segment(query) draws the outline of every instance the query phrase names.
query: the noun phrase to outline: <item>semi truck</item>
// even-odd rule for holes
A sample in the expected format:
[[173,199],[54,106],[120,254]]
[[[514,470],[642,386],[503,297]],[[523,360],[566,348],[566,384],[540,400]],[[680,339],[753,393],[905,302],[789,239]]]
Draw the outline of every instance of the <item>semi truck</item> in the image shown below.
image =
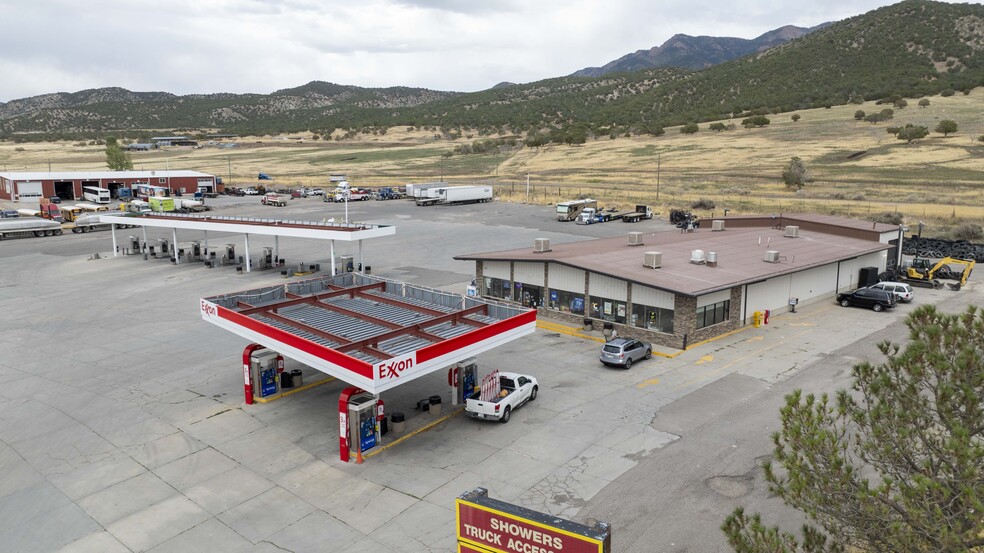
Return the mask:
[[261,204],[266,205],[284,207],[288,204],[287,198],[276,193],[268,193],[261,198]]
[[557,220],[562,222],[575,221],[580,215],[585,208],[592,208],[597,210],[598,206],[597,201],[592,199],[582,199],[558,203],[556,207],[556,212]]
[[621,220],[625,222],[637,222],[642,219],[649,219],[653,217],[651,209],[644,205],[635,205],[635,211],[629,212],[616,213],[606,212],[596,208],[584,208],[576,221],[577,224],[591,224],[608,222],[617,220]]
[[33,217],[22,217],[0,220],[0,240],[20,236],[37,236],[35,237],[61,235],[63,231],[60,223],[55,221],[31,216]]
[[[100,217],[107,213],[83,213],[75,218],[72,222],[63,224],[61,229],[68,230],[74,233],[85,233],[97,230],[105,230],[111,228],[112,224],[101,222]],[[136,225],[117,224],[117,228],[128,228],[136,226]],[[114,212],[110,214],[116,216],[122,215]]]
[[611,213],[607,213],[596,208],[592,208],[584,208],[578,217],[575,222],[578,224],[590,225],[591,224],[608,222],[614,220],[616,216]]
[[390,187],[382,187],[378,189],[375,195],[375,200],[382,200],[401,199],[405,197],[398,189]]
[[448,205],[468,203],[481,203],[493,200],[493,190],[491,186],[456,186],[431,189],[427,190],[428,197],[415,197],[416,205],[420,206],[437,205]]
[[644,219],[653,219],[653,212],[648,206],[637,204],[634,211],[632,212],[621,215],[622,222],[634,223]]

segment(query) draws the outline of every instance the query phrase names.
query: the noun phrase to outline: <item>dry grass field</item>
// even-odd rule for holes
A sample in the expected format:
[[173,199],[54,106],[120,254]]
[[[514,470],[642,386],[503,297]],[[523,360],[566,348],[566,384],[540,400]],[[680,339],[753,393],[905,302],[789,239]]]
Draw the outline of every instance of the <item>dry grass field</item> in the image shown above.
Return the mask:
[[[931,106],[920,108],[914,99],[889,122],[874,125],[853,119],[857,109],[870,113],[889,107],[872,103],[799,111],[800,121],[791,121],[791,112],[770,116],[770,126],[747,130],[735,119],[736,130],[714,133],[703,122],[698,133],[689,136],[669,127],[663,137],[641,136],[593,139],[579,146],[551,145],[540,148],[505,148],[497,154],[450,155],[455,148],[484,138],[467,134],[456,140],[444,139],[430,131],[395,128],[384,134],[364,134],[348,140],[313,140],[310,134],[285,137],[243,137],[235,148],[169,149],[131,154],[136,169],[194,169],[222,176],[234,185],[251,185],[260,171],[276,176],[274,186],[326,186],[328,173],[345,173],[356,186],[398,185],[443,179],[458,183],[478,181],[496,183],[500,199],[547,204],[578,197],[593,197],[612,207],[645,202],[665,214],[670,208],[686,208],[702,198],[714,203],[715,208],[694,210],[704,216],[727,209],[732,213],[820,212],[868,218],[885,212],[902,213],[907,223],[926,222],[926,234],[946,235],[950,228],[963,223],[984,224],[984,143],[976,139],[984,133],[984,87],[966,96],[930,97]],[[9,171],[104,170],[105,160],[102,146],[71,143],[0,143],[0,166]],[[960,131],[946,138],[937,133],[909,145],[886,133],[886,127],[912,123],[934,129],[940,119],[955,119]],[[791,156],[803,158],[814,180],[799,191],[786,189],[779,175]]]

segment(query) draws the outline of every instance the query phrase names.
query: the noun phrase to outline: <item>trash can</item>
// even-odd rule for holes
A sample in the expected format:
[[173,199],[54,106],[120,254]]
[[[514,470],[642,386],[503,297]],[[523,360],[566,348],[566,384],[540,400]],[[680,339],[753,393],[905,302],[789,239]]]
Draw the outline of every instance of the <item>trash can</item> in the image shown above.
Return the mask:
[[371,266],[366,266],[365,269],[365,274],[371,274]]
[[430,404],[430,400],[428,399],[422,399],[417,402],[417,409],[423,411],[429,411]]
[[303,374],[301,370],[296,369],[289,372],[294,386],[297,387],[303,386]]
[[614,332],[614,324],[610,322],[603,322],[603,333],[607,341],[611,339]]
[[441,396],[437,395],[429,396],[429,411],[431,415],[435,417],[439,417],[442,413],[442,401]]
[[285,371],[285,372],[280,373],[280,378],[281,388],[284,389],[293,388],[294,386],[293,378],[291,373]]
[[586,317],[583,321],[583,328],[585,331],[589,331],[593,330],[593,324],[591,319]]
[[391,414],[392,429],[395,434],[402,434],[405,430],[405,416],[403,412],[396,411]]

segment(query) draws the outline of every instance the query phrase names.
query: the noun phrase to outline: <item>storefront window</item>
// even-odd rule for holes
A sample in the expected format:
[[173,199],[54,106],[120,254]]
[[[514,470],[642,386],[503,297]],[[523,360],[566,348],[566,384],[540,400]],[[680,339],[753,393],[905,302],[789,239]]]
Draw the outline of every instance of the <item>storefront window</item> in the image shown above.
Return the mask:
[[517,282],[515,283],[516,291],[515,297],[524,307],[538,307],[544,305],[543,292],[543,288],[539,286]]
[[549,307],[560,311],[583,315],[585,311],[584,307],[584,298],[583,294],[556,290],[550,290],[550,298]]
[[626,303],[606,298],[591,297],[590,317],[598,319],[620,323],[626,323]]
[[512,299],[511,290],[511,282],[507,280],[490,277],[485,277],[485,296],[508,300]]
[[674,311],[670,309],[659,308],[643,305],[633,304],[631,324],[639,328],[644,328],[657,332],[673,334],[673,325]]
[[730,307],[730,299],[717,303],[697,308],[696,321],[696,328],[702,328],[723,322],[729,319]]

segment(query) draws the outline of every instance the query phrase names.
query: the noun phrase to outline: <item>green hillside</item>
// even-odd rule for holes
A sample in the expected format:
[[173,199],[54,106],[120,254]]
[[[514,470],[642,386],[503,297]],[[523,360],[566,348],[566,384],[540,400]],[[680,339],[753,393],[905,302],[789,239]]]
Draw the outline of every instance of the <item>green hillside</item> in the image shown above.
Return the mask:
[[467,94],[407,88],[371,89],[317,82],[267,95],[231,94],[176,96],[163,93],[132,93],[118,88],[41,96],[0,105],[0,137],[47,139],[54,137],[114,133],[135,136],[152,129],[213,129],[242,134],[266,134],[311,130],[322,134],[339,129],[383,129],[397,125],[432,128],[452,134],[461,129],[473,129],[480,135],[552,131],[546,140],[582,143],[589,136],[658,133],[664,127],[688,122],[723,119],[751,112],[767,113],[844,104],[897,96],[911,98],[951,91],[966,92],[984,83],[984,5],[909,0],[839,22],[764,52],[694,72],[682,69],[664,68],[592,78],[563,77]]

